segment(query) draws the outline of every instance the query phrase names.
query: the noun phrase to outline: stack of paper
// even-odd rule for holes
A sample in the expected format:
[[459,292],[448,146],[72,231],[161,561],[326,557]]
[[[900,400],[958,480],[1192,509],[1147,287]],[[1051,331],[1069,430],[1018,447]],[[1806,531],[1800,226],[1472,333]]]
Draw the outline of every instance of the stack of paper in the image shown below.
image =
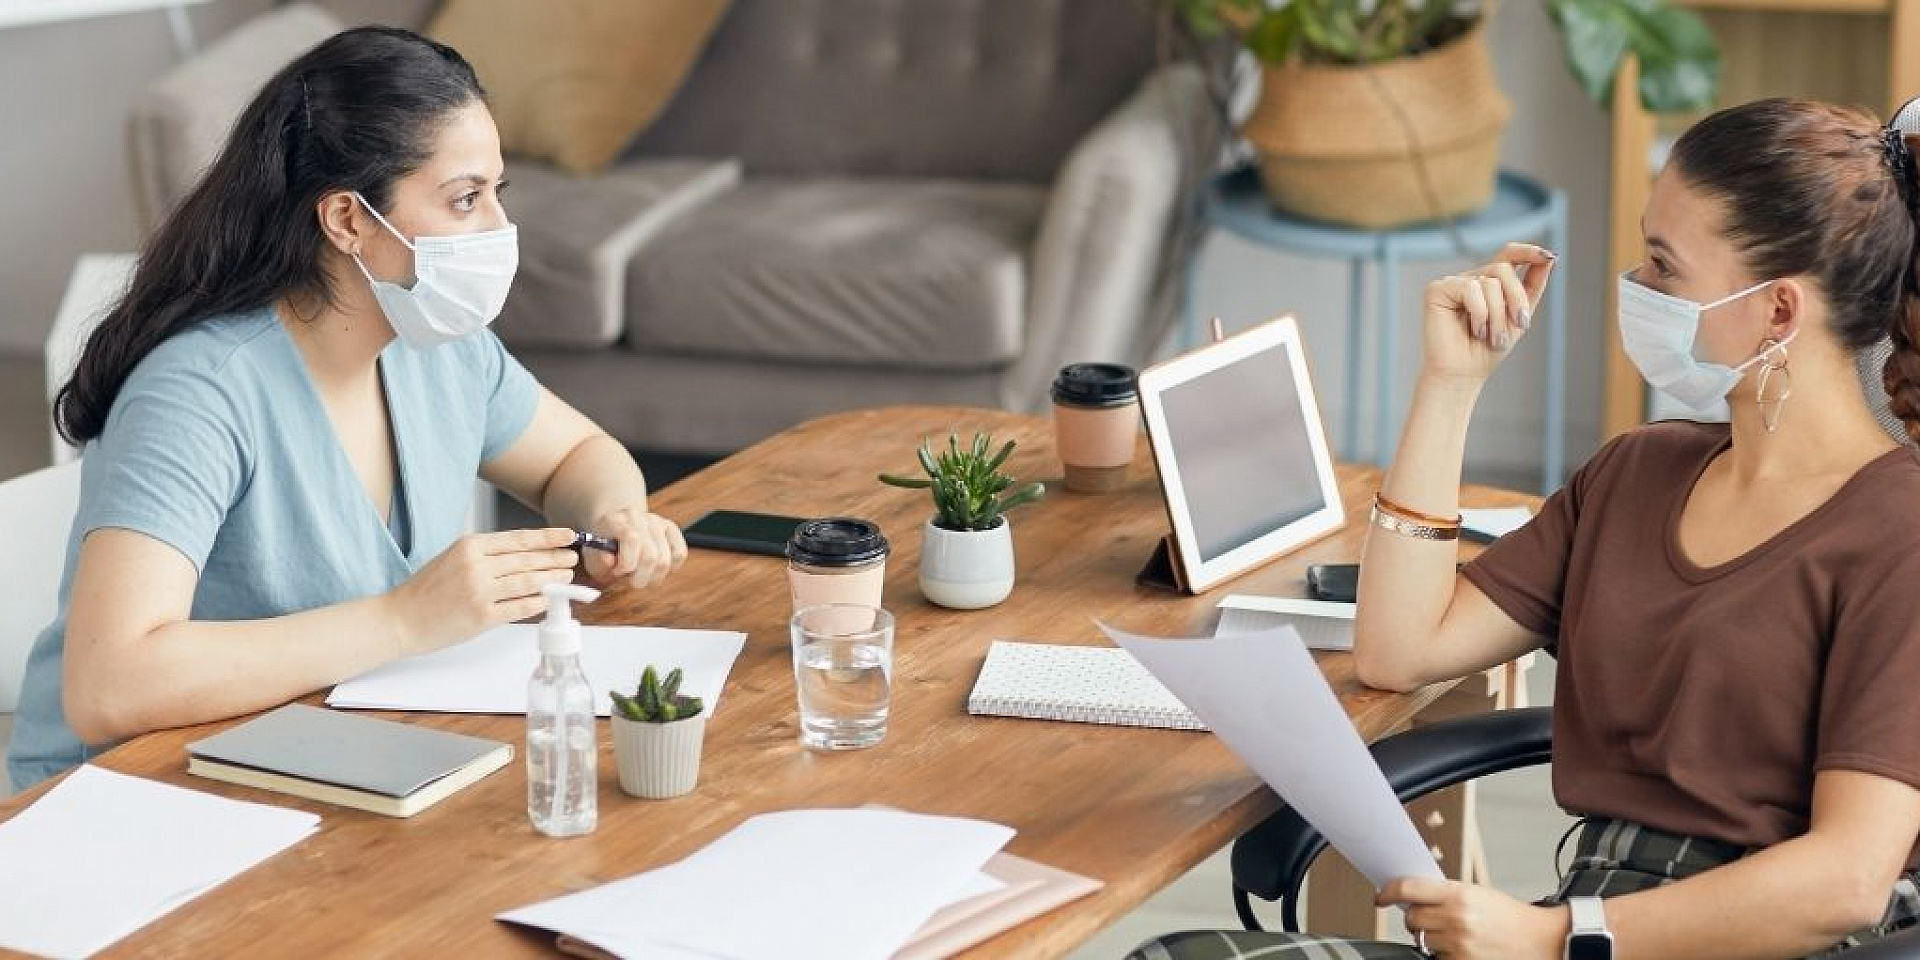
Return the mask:
[[1281,626],[1292,626],[1311,650],[1351,651],[1353,644],[1354,621],[1357,607],[1354,603],[1235,594],[1223,598],[1218,605],[1219,617],[1214,636],[1224,636],[1268,630]]
[[320,822],[314,814],[230,800],[84,765],[0,829],[0,946],[49,957],[82,957],[100,951],[161,916],[312,834]]
[[[982,938],[965,935],[968,915],[948,908],[966,901],[1008,899],[1065,874],[995,855],[1013,836],[1011,828],[986,822],[868,808],[848,810],[799,810],[756,816],[680,863],[501,915],[501,920],[548,930],[612,956],[656,960],[881,960],[899,956],[937,956]],[[1052,906],[1088,893],[1098,884],[1073,877],[1082,884]],[[948,945],[932,953],[919,939],[943,935]]]
[[[539,663],[536,625],[512,624],[490,630],[471,640],[441,650],[391,663],[336,686],[327,697],[327,705],[341,708],[463,713],[525,714],[527,682]],[[583,626],[581,664],[593,691],[598,715],[609,716],[612,706],[607,690],[633,691],[647,665],[657,665],[663,675],[674,667],[684,669],[683,693],[703,699],[710,715],[718,701],[731,667],[743,648],[746,634],[734,632]]]
[[1533,517],[1533,511],[1525,507],[1478,509],[1467,508],[1460,511],[1462,522],[1462,532],[1467,538],[1484,543],[1489,543],[1527,524]]

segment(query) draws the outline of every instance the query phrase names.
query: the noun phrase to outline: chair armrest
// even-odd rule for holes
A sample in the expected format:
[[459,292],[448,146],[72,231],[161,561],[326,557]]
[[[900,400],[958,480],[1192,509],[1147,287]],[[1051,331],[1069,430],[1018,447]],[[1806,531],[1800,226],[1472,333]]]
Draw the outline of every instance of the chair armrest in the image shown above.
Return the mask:
[[1001,387],[1004,406],[1029,412],[1044,406],[1047,385],[1061,363],[1078,361],[1140,361],[1140,323],[1167,283],[1165,267],[1173,248],[1168,239],[1202,167],[1211,166],[1214,118],[1200,67],[1178,62],[1150,74],[1133,96],[1092,129],[1069,154],[1051,189],[1031,254],[1025,349]]
[[1907,928],[1881,939],[1845,951],[1844,956],[1849,960],[1920,960],[1920,928]]
[[[1404,804],[1451,786],[1509,770],[1551,762],[1551,709],[1539,707],[1491,712],[1423,726],[1376,742],[1371,749],[1389,784]],[[1242,919],[1254,927],[1243,896],[1249,894],[1269,901],[1282,898],[1286,929],[1298,930],[1297,903],[1299,890],[1310,867],[1328,841],[1291,808],[1284,808],[1240,837],[1234,844],[1231,861],[1234,883],[1241,901]]]
[[342,27],[330,14],[309,3],[292,3],[260,15],[224,35],[197,55],[163,75],[134,103],[128,125],[129,162],[143,229],[150,229],[182,199],[217,154],[239,114],[272,75]]

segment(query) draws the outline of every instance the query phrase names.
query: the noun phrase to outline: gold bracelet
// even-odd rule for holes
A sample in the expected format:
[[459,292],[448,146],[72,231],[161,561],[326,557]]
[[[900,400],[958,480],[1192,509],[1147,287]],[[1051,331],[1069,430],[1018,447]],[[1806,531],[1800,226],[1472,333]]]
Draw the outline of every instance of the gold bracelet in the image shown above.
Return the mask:
[[1416,522],[1393,514],[1376,505],[1370,514],[1374,525],[1401,535],[1421,539],[1436,541],[1457,541],[1461,532],[1458,527],[1437,527]]
[[1405,506],[1387,497],[1377,490],[1375,499],[1380,508],[1389,513],[1414,522],[1437,527],[1460,527],[1463,521],[1462,516],[1456,513],[1453,517],[1449,518],[1428,514]]

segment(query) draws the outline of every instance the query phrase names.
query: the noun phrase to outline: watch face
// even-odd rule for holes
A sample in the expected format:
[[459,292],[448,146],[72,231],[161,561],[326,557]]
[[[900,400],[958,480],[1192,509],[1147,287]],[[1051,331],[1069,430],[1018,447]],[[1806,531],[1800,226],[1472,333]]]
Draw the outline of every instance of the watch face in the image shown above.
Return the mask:
[[1567,941],[1567,960],[1612,960],[1613,954],[1611,937],[1605,934],[1573,934]]

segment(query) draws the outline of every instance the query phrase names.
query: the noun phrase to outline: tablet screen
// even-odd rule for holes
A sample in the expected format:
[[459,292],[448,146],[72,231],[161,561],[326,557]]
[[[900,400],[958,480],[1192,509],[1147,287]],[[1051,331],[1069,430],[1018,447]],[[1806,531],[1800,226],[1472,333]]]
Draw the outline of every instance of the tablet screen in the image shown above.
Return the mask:
[[1283,342],[1195,379],[1169,387],[1161,394],[1171,448],[1191,515],[1195,544],[1202,562],[1211,561],[1328,506],[1322,494],[1313,447],[1287,343]]

